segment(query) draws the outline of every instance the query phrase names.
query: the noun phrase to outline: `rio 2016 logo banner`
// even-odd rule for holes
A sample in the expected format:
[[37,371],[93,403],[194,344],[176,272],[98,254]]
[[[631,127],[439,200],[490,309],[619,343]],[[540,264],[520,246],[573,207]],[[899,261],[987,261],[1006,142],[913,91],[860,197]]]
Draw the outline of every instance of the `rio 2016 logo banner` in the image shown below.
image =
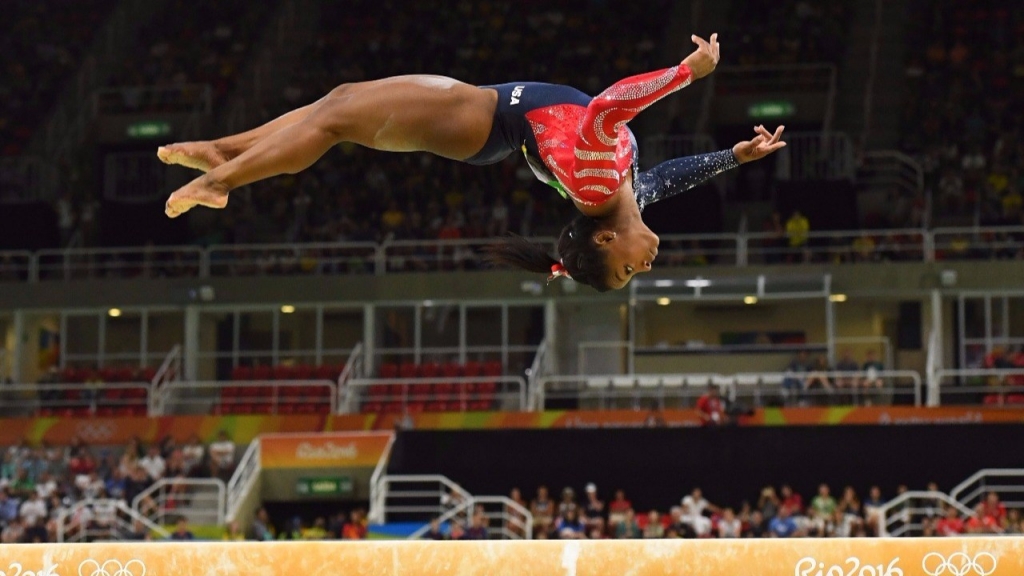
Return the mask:
[[[988,552],[980,552],[972,556],[962,552],[955,552],[947,556],[932,551],[923,557],[921,570],[924,576],[991,576],[995,571],[998,564],[996,557]],[[812,557],[806,557],[798,561],[795,568],[794,576],[904,576],[903,570],[898,566],[899,557],[893,558],[887,565],[879,564],[875,565],[865,564],[857,557],[849,557],[840,565],[828,565]]]

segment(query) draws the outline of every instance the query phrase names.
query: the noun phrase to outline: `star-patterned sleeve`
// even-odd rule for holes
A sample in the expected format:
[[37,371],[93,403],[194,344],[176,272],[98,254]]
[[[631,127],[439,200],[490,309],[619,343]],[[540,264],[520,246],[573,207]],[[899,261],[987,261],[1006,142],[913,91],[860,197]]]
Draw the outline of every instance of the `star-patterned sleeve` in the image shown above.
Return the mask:
[[649,170],[637,174],[634,180],[634,192],[641,211],[650,204],[688,190],[723,172],[738,167],[739,163],[730,149],[716,152],[679,158],[661,163]]

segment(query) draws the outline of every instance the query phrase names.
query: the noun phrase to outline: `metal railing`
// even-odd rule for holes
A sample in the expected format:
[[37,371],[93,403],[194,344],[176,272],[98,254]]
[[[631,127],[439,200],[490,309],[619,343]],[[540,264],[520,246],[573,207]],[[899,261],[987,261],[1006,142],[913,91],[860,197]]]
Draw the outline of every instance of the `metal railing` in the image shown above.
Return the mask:
[[[709,383],[718,386],[723,396],[733,403],[751,408],[774,404],[801,404],[846,405],[867,402],[884,405],[895,403],[921,406],[923,390],[921,376],[915,371],[879,371],[872,375],[882,386],[866,388],[861,385],[838,385],[842,382],[861,384],[867,373],[830,371],[799,374],[782,372],[742,373],[727,375],[713,373],[695,374],[658,374],[560,375],[540,379],[536,393],[538,410],[544,410],[547,400],[577,401],[580,409],[641,408],[691,407],[706,390]],[[823,387],[815,376],[829,380],[829,388]]]
[[974,512],[949,495],[936,491],[907,491],[881,506],[877,511],[879,535],[884,537],[919,536],[923,533],[923,520],[936,517],[942,515],[944,506],[950,506],[956,509],[965,517],[972,517]]
[[1024,469],[982,469],[963,481],[950,491],[950,496],[967,508],[973,510],[976,505],[985,501],[988,493],[993,492],[999,496],[1000,503],[1007,508],[1024,508]]
[[0,415],[7,417],[52,416],[112,416],[145,415],[148,411],[150,391],[150,383],[76,383],[26,384],[0,384]]
[[162,386],[160,392],[160,405],[165,413],[176,414],[279,414],[328,413],[333,412],[337,395],[337,383],[327,380],[276,380],[272,381],[179,381],[169,382]]
[[427,520],[438,517],[442,522],[455,519],[463,521],[468,520],[472,495],[459,485],[443,475],[382,475],[371,486],[370,507],[369,516],[372,521],[383,523],[401,520]]
[[255,438],[250,443],[235,469],[226,487],[225,518],[228,522],[236,520],[249,494],[255,487],[260,476],[261,468],[261,447],[259,438]]
[[225,522],[226,496],[226,488],[224,482],[215,478],[161,478],[137,495],[133,500],[131,506],[134,511],[160,525],[169,525],[183,517],[193,524],[222,526]]
[[[0,281],[61,281],[104,278],[225,277],[279,275],[385,274],[407,271],[454,271],[486,269],[480,248],[498,239],[396,241],[379,244],[361,242],[345,243],[243,245],[203,247],[187,246],[19,251],[0,251]],[[720,265],[735,266],[774,264],[829,263],[888,261],[925,262],[940,260],[983,260],[1016,258],[1024,249],[1024,227],[972,227],[927,229],[917,228],[843,231],[810,231],[806,241],[793,246],[785,235],[761,232],[662,235],[657,267]],[[553,245],[551,238],[535,238],[540,244]]]
[[533,536],[533,516],[529,510],[510,498],[503,496],[472,496],[472,504],[474,513],[483,515],[490,537],[496,536],[500,539],[512,540],[517,539],[531,540]]
[[104,278],[142,278],[195,277],[200,276],[205,255],[203,250],[194,246],[152,246],[141,248],[106,248],[102,249],[40,250],[34,254],[35,265],[31,267],[36,273],[34,280],[57,280],[62,281]]
[[899,151],[893,150],[876,150],[862,153],[860,160],[860,165],[857,170],[857,183],[867,187],[894,187],[909,195],[913,195],[924,190],[924,176],[923,169],[919,163],[909,156]]
[[1020,408],[1024,413],[1024,367],[1014,369],[938,369],[934,370],[935,385],[930,388],[939,394],[936,405],[943,404],[963,405],[968,404],[979,404]]
[[182,376],[182,361],[183,357],[181,344],[174,346],[165,358],[153,377],[151,384],[152,393],[150,395],[149,409],[154,415],[159,415],[163,414],[164,407],[160,401],[164,397],[163,389],[166,385],[180,380]]
[[[164,539],[171,535],[165,529],[129,507],[123,500],[107,499],[86,499],[78,502],[68,508],[60,510],[56,520],[57,542],[64,543],[127,539],[140,529]],[[103,518],[101,522],[96,522],[96,509],[103,510],[104,515],[114,512],[111,518]]]
[[547,370],[550,363],[548,359],[551,353],[549,342],[546,337],[540,343],[530,367],[526,371],[528,391],[529,396],[528,405],[528,410],[536,410],[538,401],[536,393],[539,379],[547,376]]
[[527,382],[522,376],[475,376],[474,377],[402,378],[383,379],[375,378],[350,379],[340,402],[340,411],[347,413],[357,412],[361,410],[405,412],[412,410],[460,411],[484,410],[522,411],[527,409]]

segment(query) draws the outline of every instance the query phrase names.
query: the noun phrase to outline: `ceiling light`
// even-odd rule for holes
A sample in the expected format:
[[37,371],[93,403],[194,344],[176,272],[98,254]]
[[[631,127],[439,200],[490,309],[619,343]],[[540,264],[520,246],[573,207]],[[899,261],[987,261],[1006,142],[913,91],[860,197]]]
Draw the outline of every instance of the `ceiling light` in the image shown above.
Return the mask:
[[666,306],[670,304],[671,302],[670,298],[666,297],[661,297],[656,300],[658,305],[662,306]]
[[295,312],[295,307],[292,305],[285,305],[281,306],[281,313],[286,314],[291,314]]

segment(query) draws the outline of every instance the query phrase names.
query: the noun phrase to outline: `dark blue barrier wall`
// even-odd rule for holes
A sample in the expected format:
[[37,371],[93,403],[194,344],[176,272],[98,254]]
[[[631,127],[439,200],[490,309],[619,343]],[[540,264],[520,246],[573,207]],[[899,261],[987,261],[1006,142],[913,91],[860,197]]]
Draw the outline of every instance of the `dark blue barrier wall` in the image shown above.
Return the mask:
[[586,482],[596,482],[603,498],[609,498],[615,488],[622,487],[638,509],[666,509],[698,485],[712,502],[737,506],[744,500],[755,501],[762,485],[789,483],[809,501],[819,482],[829,482],[835,494],[846,485],[854,486],[863,499],[872,483],[882,486],[884,496],[892,498],[899,483],[922,489],[931,480],[947,491],[978,469],[989,467],[1024,467],[1024,425],[950,425],[946,426],[896,426],[758,427],[707,429],[535,430],[404,432],[399,435],[388,472],[444,474],[477,494],[504,494],[517,485],[529,499],[539,484],[545,484],[556,494],[565,486],[573,486],[580,498]]

